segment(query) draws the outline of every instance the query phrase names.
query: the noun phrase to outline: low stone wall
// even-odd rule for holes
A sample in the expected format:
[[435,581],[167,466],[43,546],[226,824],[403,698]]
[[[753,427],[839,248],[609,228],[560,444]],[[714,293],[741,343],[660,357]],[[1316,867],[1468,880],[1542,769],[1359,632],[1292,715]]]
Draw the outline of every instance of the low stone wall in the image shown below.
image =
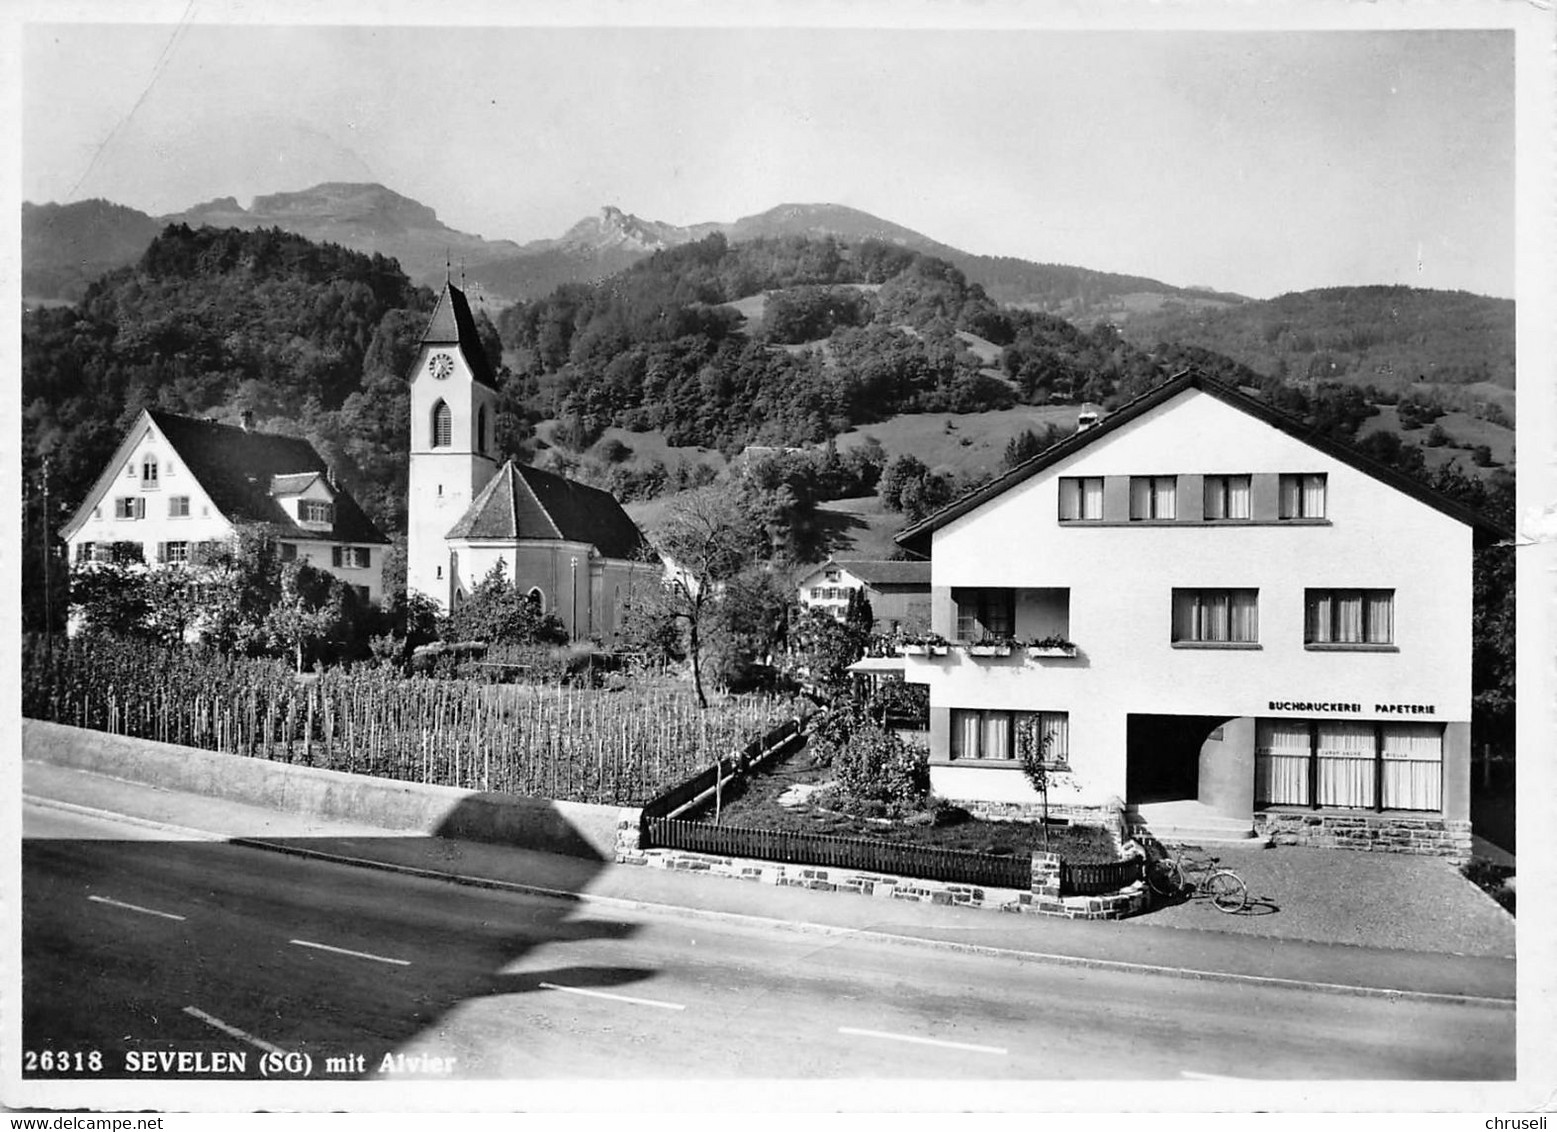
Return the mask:
[[[1061,819],[1072,823],[1099,826],[1109,830],[1117,836],[1123,832],[1123,817],[1119,807],[1110,805],[1079,805],[1051,803],[1046,810],[1050,819]],[[992,821],[1008,821],[1037,822],[1042,821],[1045,811],[1041,803],[1020,803],[957,799],[956,803],[978,819]]]
[[1060,859],[1052,853],[1033,853],[1033,885],[1031,891],[928,880],[841,868],[787,864],[670,849],[640,849],[637,828],[628,828],[625,811],[616,857],[618,863],[709,875],[785,887],[848,893],[882,899],[1091,920],[1118,919],[1145,911],[1147,895],[1144,883],[1138,882],[1117,893],[1098,896],[1060,896]]
[[1275,844],[1440,856],[1460,862],[1469,860],[1471,855],[1471,826],[1469,822],[1437,818],[1384,814],[1307,813],[1279,811],[1261,811],[1254,814],[1254,827],[1260,835],[1271,838]]

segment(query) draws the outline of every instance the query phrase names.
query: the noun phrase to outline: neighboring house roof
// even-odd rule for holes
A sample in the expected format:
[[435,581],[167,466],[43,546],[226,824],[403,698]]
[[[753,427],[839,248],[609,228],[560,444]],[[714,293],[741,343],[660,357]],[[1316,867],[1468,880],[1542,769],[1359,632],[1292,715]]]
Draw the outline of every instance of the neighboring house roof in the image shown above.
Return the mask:
[[649,546],[642,533],[613,496],[605,492],[529,466],[516,465],[511,459],[493,476],[445,538],[478,541],[532,539],[569,541],[592,544],[602,556],[630,560],[641,558]]
[[927,554],[932,533],[1051,466],[1104,439],[1115,430],[1150,413],[1188,389],[1198,390],[1246,413],[1296,439],[1475,529],[1479,535],[1505,539],[1512,534],[1486,517],[1344,443],[1309,428],[1302,421],[1228,385],[1196,373],[1186,372],[1130,401],[1089,429],[1073,434],[983,486],[959,498],[894,537],[902,547]]
[[[328,472],[327,465],[306,439],[250,431],[237,427],[148,408],[136,418],[120,447],[122,452],[150,422],[160,432],[187,471],[229,522],[263,523],[282,536],[314,540],[359,543],[385,543],[389,542],[345,490],[334,486],[335,520],[330,533],[302,527],[280,506],[273,493],[278,482],[287,486],[280,494],[295,494],[304,486]],[[104,494],[117,471],[118,456],[63,533],[69,538]]]
[[931,563],[927,560],[854,560],[834,559],[833,564],[856,576],[869,585],[921,586],[928,590],[931,579]]
[[457,345],[469,364],[476,380],[490,388],[497,389],[496,377],[481,342],[474,318],[464,293],[447,281],[435,309],[421,340],[424,345]]
[[321,478],[320,473],[314,472],[277,475],[271,477],[270,488],[271,495],[282,495],[286,496],[302,494],[315,482]]
[[845,571],[869,586],[921,586],[927,591],[931,581],[929,560],[852,560],[831,558],[826,562],[801,575],[799,585],[804,587],[810,584],[812,579],[828,570],[837,569]]

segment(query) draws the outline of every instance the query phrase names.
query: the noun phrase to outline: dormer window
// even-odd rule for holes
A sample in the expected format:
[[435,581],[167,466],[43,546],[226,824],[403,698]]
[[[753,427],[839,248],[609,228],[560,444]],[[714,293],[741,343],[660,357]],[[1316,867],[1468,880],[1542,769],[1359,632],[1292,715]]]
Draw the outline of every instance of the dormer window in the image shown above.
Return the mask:
[[311,499],[299,500],[298,518],[301,523],[332,525],[334,520],[334,504],[327,501]]
[[446,403],[440,400],[433,407],[431,423],[432,448],[446,448],[452,446],[452,417],[450,409]]

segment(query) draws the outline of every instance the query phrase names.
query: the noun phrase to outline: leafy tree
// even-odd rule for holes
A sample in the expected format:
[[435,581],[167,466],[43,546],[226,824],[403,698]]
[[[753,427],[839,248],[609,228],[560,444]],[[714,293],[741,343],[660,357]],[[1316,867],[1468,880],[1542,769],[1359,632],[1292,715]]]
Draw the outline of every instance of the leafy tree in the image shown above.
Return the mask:
[[72,569],[70,577],[70,599],[72,610],[83,631],[98,632],[121,636],[147,636],[152,606],[144,567],[118,562],[97,562],[78,565]]
[[295,561],[283,565],[280,572],[280,592],[278,600],[267,612],[262,625],[265,641],[269,648],[292,653],[299,673],[304,670],[305,653],[313,646],[330,636],[338,618],[330,602],[331,576],[305,562]]
[[847,667],[858,661],[863,654],[868,632],[846,622],[841,622],[825,611],[809,609],[797,618],[792,633],[792,650],[814,683],[837,692],[846,691],[848,683]]
[[491,644],[564,644],[567,639],[566,629],[555,615],[544,613],[508,579],[505,562],[500,559],[473,589],[468,597],[457,605],[444,621],[441,632],[442,639],[449,642],[481,641]]
[[685,494],[674,503],[657,533],[657,545],[669,564],[666,599],[655,611],[682,629],[700,708],[708,706],[702,675],[705,660],[704,637],[709,631],[726,586],[760,557],[767,539],[732,491],[712,487]]

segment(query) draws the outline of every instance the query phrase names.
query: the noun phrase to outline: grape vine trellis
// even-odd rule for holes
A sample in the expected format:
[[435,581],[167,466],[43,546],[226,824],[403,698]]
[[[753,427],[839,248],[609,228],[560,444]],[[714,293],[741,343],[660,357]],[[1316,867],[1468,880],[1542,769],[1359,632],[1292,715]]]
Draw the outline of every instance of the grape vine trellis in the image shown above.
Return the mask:
[[638,804],[732,752],[793,713],[785,701],[742,697],[702,712],[682,690],[658,685],[608,692],[545,685],[521,686],[403,676],[381,668],[332,669],[301,682],[279,662],[229,657],[203,649],[165,650],[138,642],[97,640],[55,643],[52,654],[31,640],[24,644],[23,713],[30,717],[147,739],[409,781],[603,804]]

